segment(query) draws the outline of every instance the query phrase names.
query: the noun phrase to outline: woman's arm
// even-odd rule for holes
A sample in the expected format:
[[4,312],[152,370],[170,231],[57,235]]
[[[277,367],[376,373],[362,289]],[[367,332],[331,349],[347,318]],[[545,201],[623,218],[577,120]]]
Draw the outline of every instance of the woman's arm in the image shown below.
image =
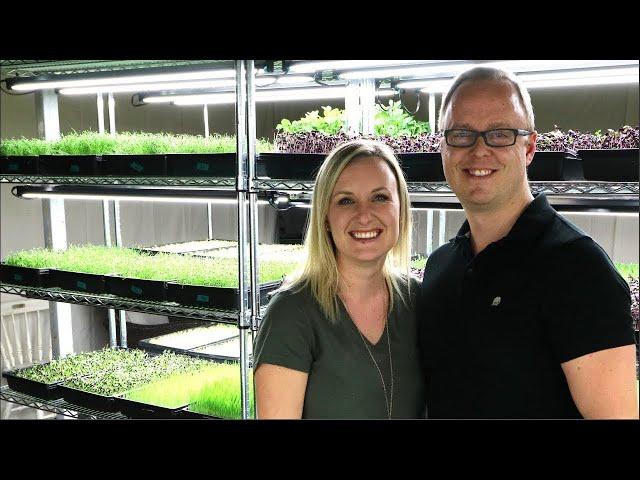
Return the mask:
[[303,409],[308,373],[272,364],[265,363],[258,365],[254,373],[256,408],[257,419],[301,419]]

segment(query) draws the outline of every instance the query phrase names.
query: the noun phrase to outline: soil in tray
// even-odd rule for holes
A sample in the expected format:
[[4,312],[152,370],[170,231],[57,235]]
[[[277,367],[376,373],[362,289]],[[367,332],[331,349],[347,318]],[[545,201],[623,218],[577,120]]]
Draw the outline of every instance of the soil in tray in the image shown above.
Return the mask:
[[2,376],[7,379],[7,383],[12,390],[39,398],[45,400],[54,400],[62,397],[61,391],[58,387],[62,384],[62,381],[47,383],[40,382],[22,377],[17,374],[23,369],[11,371],[2,373]]
[[0,156],[0,174],[9,174],[22,175],[37,174],[38,170],[38,156]]
[[49,269],[43,268],[39,269],[35,268],[22,267],[4,264],[0,264],[0,279],[2,283],[44,288],[51,286],[49,280]]

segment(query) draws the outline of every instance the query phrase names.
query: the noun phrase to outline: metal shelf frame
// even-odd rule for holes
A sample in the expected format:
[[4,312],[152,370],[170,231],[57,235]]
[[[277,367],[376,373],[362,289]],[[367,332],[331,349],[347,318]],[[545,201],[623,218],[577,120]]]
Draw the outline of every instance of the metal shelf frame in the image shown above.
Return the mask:
[[109,308],[154,314],[189,318],[234,324],[238,323],[238,311],[209,309],[182,306],[176,303],[143,301],[118,297],[108,294],[92,294],[68,291],[56,288],[41,288],[7,284],[0,284],[0,292],[10,294],[19,295],[24,297],[103,308]]
[[[238,325],[240,334],[240,369],[243,418],[249,417],[247,368],[250,368],[246,345],[247,333],[255,334],[263,309],[259,305],[259,296],[251,285],[258,282],[254,263],[257,247],[257,193],[261,191],[285,192],[307,202],[314,187],[313,181],[256,178],[255,169],[255,106],[252,81],[243,76],[248,67],[253,74],[254,61],[235,61],[237,90],[236,97],[236,122],[238,142],[238,163],[237,176],[229,178],[201,177],[85,177],[0,174],[0,183],[97,186],[120,185],[168,187],[209,187],[214,198],[216,190],[232,190],[236,192],[238,203],[238,240],[240,255],[239,279],[241,291],[239,311],[234,311],[184,307],[174,303],[139,301],[102,294],[90,294],[53,289],[28,287],[8,284],[0,285],[0,292],[66,303],[214,321]],[[638,208],[639,182],[530,182],[532,193],[546,193],[552,201],[573,205],[577,209],[599,202],[603,205],[613,201]],[[157,65],[140,61],[103,61],[100,65],[85,61],[0,61],[0,74],[34,76],[52,72],[83,75],[96,70],[119,71],[159,68],[202,67],[208,62],[222,66],[222,61],[158,61]],[[46,401],[13,391],[7,387],[0,389],[0,399],[34,408],[77,418],[128,418],[120,414],[89,410],[60,400]],[[431,209],[437,209],[439,204],[460,204],[446,182],[412,182],[407,185],[413,199]],[[54,91],[48,91],[38,97],[38,114],[44,121],[44,135],[47,139],[55,129],[59,132],[57,101],[53,110]],[[44,229],[54,230],[51,224]],[[48,208],[49,199],[44,202]]]
[[45,400],[12,390],[7,386],[0,387],[0,400],[9,402],[40,410],[78,419],[95,419],[118,420],[128,419],[129,418],[118,412],[107,412],[95,410],[80,406],[67,402],[62,399],[52,400]]
[[21,175],[2,174],[0,177],[0,183],[25,184],[70,185],[87,185],[91,186],[110,185],[158,186],[175,187],[190,186],[217,187],[223,189],[234,189],[236,185],[236,179],[231,177],[115,177],[63,176]]
[[[532,193],[544,193],[550,195],[564,195],[568,194],[585,195],[638,195],[640,191],[640,182],[606,182],[574,181],[534,182],[529,182]],[[310,181],[282,179],[254,179],[254,187],[258,190],[266,190],[311,192],[314,187],[314,182]],[[408,182],[409,192],[413,194],[426,193],[454,194],[446,182]]]
[[[190,186],[219,187],[225,190],[236,188],[236,179],[231,177],[100,177],[21,175],[1,174],[0,182],[16,184],[79,185],[124,185],[168,187]],[[530,186],[533,193],[544,193],[552,195],[565,194],[592,195],[639,195],[639,182],[616,182],[570,181],[538,182],[530,182]],[[258,191],[290,191],[311,192],[314,187],[314,182],[301,180],[257,178],[253,180],[254,189]],[[446,182],[408,182],[409,193],[453,193]]]
[[[120,310],[121,340],[126,347],[126,322],[122,313],[126,310],[230,323],[239,326],[242,418],[250,418],[249,379],[248,368],[251,368],[246,343],[253,338],[258,327],[262,312],[256,287],[258,283],[256,260],[258,231],[257,210],[257,191],[251,189],[251,179],[256,177],[255,153],[255,103],[253,78],[256,64],[251,60],[228,61],[236,68],[236,103],[237,169],[234,176],[229,178],[205,177],[84,177],[29,175],[0,175],[0,183],[95,186],[102,185],[124,185],[165,187],[169,190],[189,186],[209,187],[213,199],[220,190],[234,191],[238,206],[239,287],[241,292],[239,310],[232,311],[184,307],[168,302],[136,301],[103,294],[89,294],[52,289],[27,287],[8,284],[0,286],[1,292],[48,300],[50,304],[52,337],[58,339],[53,349],[56,356],[72,348],[70,311],[62,309],[64,302]],[[45,247],[66,248],[66,226],[64,220],[64,199],[47,199],[42,202],[45,228]],[[55,90],[46,90],[36,94],[39,135],[50,140],[60,136],[57,96]],[[118,201],[115,202],[116,245],[120,243]],[[110,208],[106,200],[103,204],[105,226],[109,224]],[[26,70],[27,65],[0,64],[1,70],[11,69],[17,71],[19,66]],[[114,339],[115,319],[110,316],[110,336]],[[88,73],[80,71],[85,66],[73,65],[73,73]],[[107,69],[122,70],[124,65],[102,66]],[[37,73],[42,73],[46,67],[39,63]],[[105,241],[110,244],[108,232],[105,228]],[[35,403],[38,399],[26,400]],[[99,121],[102,114],[99,107]],[[208,207],[209,223],[211,213]]]

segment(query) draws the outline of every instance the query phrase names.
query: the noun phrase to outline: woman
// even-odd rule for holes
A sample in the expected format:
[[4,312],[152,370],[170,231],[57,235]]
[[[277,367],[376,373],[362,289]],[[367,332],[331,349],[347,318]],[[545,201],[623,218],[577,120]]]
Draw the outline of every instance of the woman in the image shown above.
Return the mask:
[[317,175],[305,245],[307,256],[304,266],[270,302],[257,337],[254,351],[255,393],[258,418],[421,418],[424,407],[424,378],[420,369],[417,348],[414,304],[420,283],[408,275],[411,234],[410,204],[406,183],[397,160],[389,147],[377,142],[357,140],[340,145],[329,154]]

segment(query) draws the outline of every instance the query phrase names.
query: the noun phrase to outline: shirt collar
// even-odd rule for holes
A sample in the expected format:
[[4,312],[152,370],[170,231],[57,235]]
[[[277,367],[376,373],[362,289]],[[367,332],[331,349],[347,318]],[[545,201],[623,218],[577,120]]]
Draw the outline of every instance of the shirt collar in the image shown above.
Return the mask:
[[[522,243],[528,243],[532,242],[540,236],[545,228],[552,220],[556,214],[555,210],[550,206],[544,193],[534,194],[534,199],[524,210],[508,234],[502,239],[497,242],[501,244],[514,241]],[[470,235],[470,225],[466,219],[455,237],[449,241],[457,243],[464,241],[469,241]]]

